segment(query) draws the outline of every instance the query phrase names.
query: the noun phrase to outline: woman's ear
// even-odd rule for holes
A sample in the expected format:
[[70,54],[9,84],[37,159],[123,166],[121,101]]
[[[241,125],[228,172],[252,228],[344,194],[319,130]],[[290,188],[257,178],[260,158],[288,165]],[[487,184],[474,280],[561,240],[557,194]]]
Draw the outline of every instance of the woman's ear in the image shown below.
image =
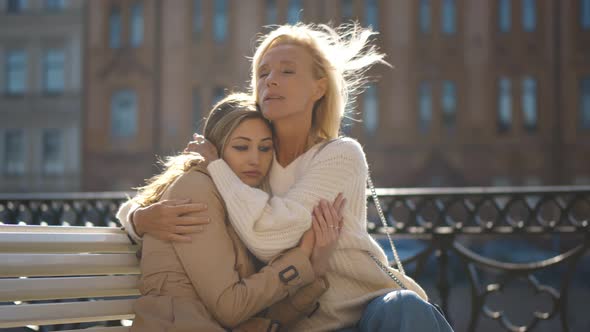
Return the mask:
[[322,98],[325,94],[327,90],[327,87],[328,81],[326,77],[316,80],[316,85],[314,93],[314,101],[316,101]]

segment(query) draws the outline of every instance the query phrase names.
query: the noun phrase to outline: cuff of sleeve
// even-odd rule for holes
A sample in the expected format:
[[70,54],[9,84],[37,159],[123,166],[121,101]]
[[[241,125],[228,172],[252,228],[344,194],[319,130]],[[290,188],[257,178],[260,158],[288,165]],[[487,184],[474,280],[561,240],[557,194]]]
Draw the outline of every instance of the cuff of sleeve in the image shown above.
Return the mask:
[[126,218],[126,222],[123,222],[124,227],[128,234],[132,239],[135,243],[140,244],[142,243],[142,237],[137,234],[133,220],[133,213],[141,206],[135,202],[131,202],[129,208],[128,212],[125,214]]
[[317,279],[309,285],[303,287],[291,298],[291,302],[295,310],[299,312],[305,313],[307,315],[311,314],[316,308],[315,304],[320,297],[326,292],[329,287],[329,284],[326,278],[322,277]]
[[278,274],[279,280],[286,286],[290,296],[292,296],[302,287],[311,283],[315,280],[315,275],[310,261],[306,254],[299,248],[294,248],[278,256],[269,263]]

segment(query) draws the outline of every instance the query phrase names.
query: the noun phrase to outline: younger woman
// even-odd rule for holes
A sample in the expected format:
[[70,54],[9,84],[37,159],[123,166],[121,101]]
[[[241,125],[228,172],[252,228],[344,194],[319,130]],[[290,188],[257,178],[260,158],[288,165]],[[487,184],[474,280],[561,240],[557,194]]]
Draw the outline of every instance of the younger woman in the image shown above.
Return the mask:
[[[338,225],[338,210],[342,207],[343,199],[338,200],[326,210],[325,218],[316,219],[316,233],[308,232],[298,246],[272,259],[266,266],[256,273],[256,261],[238,237],[227,219],[224,203],[204,165],[201,155],[190,153],[169,158],[164,172],[152,178],[133,200],[143,207],[165,199],[189,199],[207,204],[210,222],[200,232],[191,234],[191,242],[183,243],[161,240],[148,234],[144,237],[141,262],[140,296],[135,306],[136,316],[131,331],[227,331],[223,328],[233,328],[237,331],[275,331],[294,322],[299,318],[312,313],[315,308],[317,298],[328,288],[323,275],[326,267],[321,265],[322,257],[330,254],[332,246],[314,247],[314,242],[331,244],[337,237],[337,231],[322,233],[322,229],[334,230],[333,225]],[[253,187],[261,187],[269,170],[273,154],[272,134],[268,123],[255,108],[253,101],[246,95],[231,95],[216,105],[205,125],[205,135],[233,171],[245,183]],[[309,263],[312,256],[318,258],[317,263]]]

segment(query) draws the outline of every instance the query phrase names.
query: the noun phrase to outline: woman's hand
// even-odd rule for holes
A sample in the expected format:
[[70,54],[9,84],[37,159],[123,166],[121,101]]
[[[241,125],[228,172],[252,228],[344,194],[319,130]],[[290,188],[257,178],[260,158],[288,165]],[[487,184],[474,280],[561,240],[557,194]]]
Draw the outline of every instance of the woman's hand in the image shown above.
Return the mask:
[[346,201],[340,193],[332,204],[325,200],[321,200],[319,204],[314,209],[312,227],[315,239],[314,247],[311,256],[311,262],[315,272],[316,276],[320,277],[325,275],[328,270],[328,262],[337,244],[343,225],[343,220],[342,213],[345,202]]
[[195,152],[201,155],[205,159],[205,163],[207,164],[218,159],[219,158],[216,147],[212,143],[205,139],[205,137],[195,133],[193,136],[193,141],[189,142],[187,146],[184,151],[184,153]]
[[197,212],[207,212],[207,205],[200,203],[190,203],[190,200],[164,200],[145,207],[139,208],[133,212],[131,221],[136,232],[140,237],[147,233],[159,239],[169,241],[190,242],[191,238],[185,234],[201,232],[205,226],[209,221],[209,217],[204,214],[197,216],[186,216],[187,214]]

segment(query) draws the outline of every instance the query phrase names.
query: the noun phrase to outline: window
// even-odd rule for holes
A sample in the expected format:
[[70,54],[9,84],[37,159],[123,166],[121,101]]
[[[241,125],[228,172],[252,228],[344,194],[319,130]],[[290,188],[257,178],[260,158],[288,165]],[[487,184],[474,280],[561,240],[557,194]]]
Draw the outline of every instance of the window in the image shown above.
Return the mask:
[[456,5],[454,0],[443,0],[442,17],[442,32],[447,35],[455,34],[456,30]]
[[65,57],[64,51],[60,49],[50,49],[45,52],[43,62],[43,72],[44,74],[43,85],[45,92],[52,93],[60,93],[64,91],[64,83],[65,77],[64,73]]
[[590,178],[589,176],[579,175],[574,178],[574,185],[590,185]]
[[442,100],[441,100],[443,115],[443,121],[444,125],[448,128],[455,128],[456,119],[457,105],[456,86],[453,81],[445,80],[442,84]]
[[5,132],[4,161],[4,173],[8,175],[23,175],[25,170],[24,138],[22,130],[18,129],[10,129]]
[[133,137],[137,131],[137,97],[135,91],[124,89],[126,90],[120,90],[114,93],[111,100],[111,130],[112,136],[122,138]]
[[196,38],[200,38],[203,30],[203,24],[202,5],[201,0],[193,0],[193,32]]
[[524,77],[522,84],[522,105],[524,126],[526,130],[530,131],[534,131],[537,126],[537,82],[534,78],[530,77]]
[[527,186],[540,186],[542,185],[542,181],[539,177],[535,176],[526,176],[524,180],[524,185]]
[[9,13],[19,13],[23,11],[23,10],[26,6],[26,0],[7,0],[6,5],[6,11]]
[[143,4],[137,3],[132,6],[131,15],[131,47],[138,47],[142,44],[144,35],[144,29],[143,8]]
[[227,4],[227,0],[215,0],[214,9],[214,26],[213,28],[214,40],[219,43],[223,42],[227,39],[228,29],[228,19],[227,15],[228,11]]
[[511,26],[511,0],[499,0],[498,7],[498,24],[500,32],[507,32],[510,30]]
[[438,175],[433,175],[431,177],[429,185],[432,187],[444,187],[445,181],[445,180],[444,176]]
[[527,32],[533,32],[536,28],[536,19],[537,15],[536,8],[536,0],[522,0],[522,22],[523,30]]
[[511,181],[509,177],[505,176],[494,176],[492,179],[492,185],[496,187],[506,187],[511,185]]
[[374,134],[378,126],[379,117],[377,87],[372,83],[367,89],[364,94],[364,109],[363,116],[365,127],[366,132],[370,134]]
[[63,144],[62,136],[60,131],[56,129],[48,129],[43,132],[42,158],[42,169],[44,174],[49,175],[58,175],[64,173]]
[[214,105],[218,102],[222,100],[225,96],[225,88],[223,87],[217,86],[219,87],[215,87],[213,93],[213,97],[212,104]]
[[49,10],[53,10],[56,11],[61,10],[65,8],[65,0],[45,0],[45,8]]
[[300,21],[301,0],[289,0],[288,7],[287,18],[287,22],[292,25],[295,24]]
[[366,21],[368,26],[372,27],[373,30],[377,30],[379,28],[378,21],[378,7],[377,0],[366,0]]
[[590,0],[580,0],[580,23],[583,30],[590,30]]
[[430,128],[432,120],[432,91],[430,82],[422,82],[419,87],[419,124],[421,132],[427,132]]
[[512,118],[512,105],[511,86],[511,82],[509,78],[501,77],[498,82],[498,131],[503,132],[509,130],[511,126]]
[[266,0],[266,24],[277,24],[278,20],[277,0]]
[[6,92],[9,94],[24,94],[27,87],[27,56],[24,50],[9,50],[6,54]]
[[110,14],[109,19],[109,47],[114,48],[121,48],[121,15],[119,7],[113,7]]
[[586,130],[590,130],[590,76],[586,76],[580,80],[580,103],[579,118],[580,116],[579,124],[580,128]]
[[204,116],[201,105],[201,97],[199,92],[197,89],[193,90],[193,113],[194,131],[197,131],[201,129],[201,124],[203,120]]
[[423,33],[429,33],[431,29],[431,4],[430,0],[420,0],[419,15],[420,31]]
[[348,21],[353,19],[353,0],[341,0],[341,10],[342,22]]

